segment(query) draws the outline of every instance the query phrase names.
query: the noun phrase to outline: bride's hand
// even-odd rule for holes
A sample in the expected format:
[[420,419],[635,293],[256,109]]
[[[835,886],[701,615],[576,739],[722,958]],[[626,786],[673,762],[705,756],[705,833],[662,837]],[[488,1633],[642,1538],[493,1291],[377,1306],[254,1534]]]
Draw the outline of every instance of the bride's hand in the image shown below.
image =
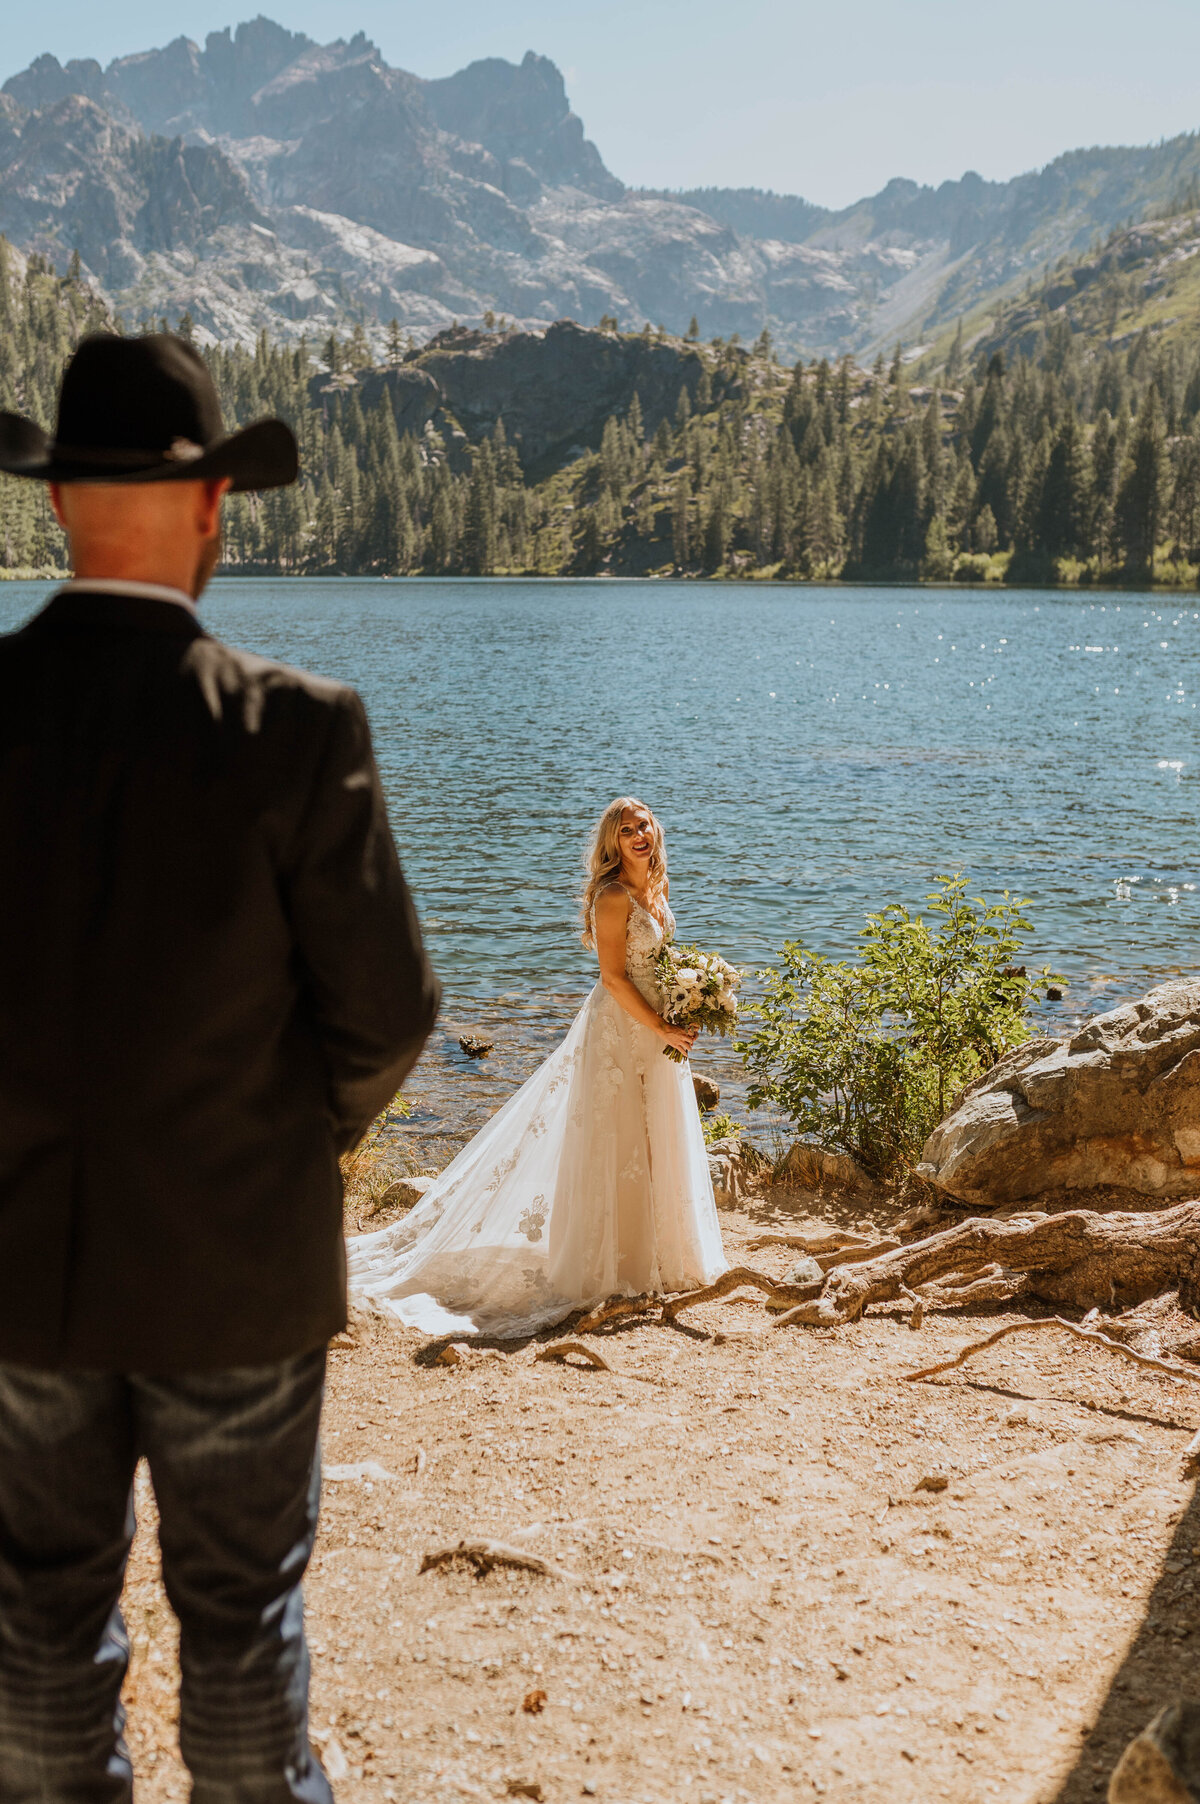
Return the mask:
[[663,1022],[662,1035],[667,1046],[683,1054],[685,1057],[689,1055],[698,1036],[698,1029],[686,1029]]

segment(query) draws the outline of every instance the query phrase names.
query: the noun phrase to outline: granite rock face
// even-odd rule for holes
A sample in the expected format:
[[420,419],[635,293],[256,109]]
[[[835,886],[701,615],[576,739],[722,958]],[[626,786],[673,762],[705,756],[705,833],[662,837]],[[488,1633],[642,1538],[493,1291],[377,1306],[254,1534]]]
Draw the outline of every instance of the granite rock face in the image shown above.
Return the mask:
[[186,38],[108,64],[41,56],[0,92],[0,232],[63,266],[78,249],[86,272],[131,324],[188,310],[202,338],[252,340],[261,327],[293,340],[365,322],[381,351],[392,317],[420,340],[492,310],[530,329],[563,317],[590,323],[606,312],[634,330],[646,320],[681,333],[694,313],[704,336],[771,332],[784,354],[864,355],[949,321],[1025,270],[1077,249],[1175,186],[1195,165],[1189,143],[1071,153],[1044,170],[996,184],[970,174],[932,189],[902,180],[840,212],[753,190],[706,189],[677,194],[626,190],[585,135],[555,64],[530,51],[519,64],[490,57],[438,81],[390,67],[363,33],[323,45],[261,17],[196,43]]
[[1161,985],[1143,998],[1096,1017],[1070,1040],[1034,1039],[1015,1050],[965,1090],[926,1144],[917,1174],[962,1201],[983,1209],[1023,1201],[1051,1192],[1107,1186],[1164,1201],[1200,1196],[1200,981],[1186,980]]
[[[322,396],[356,391],[364,406],[375,406],[385,388],[391,398],[399,432],[420,435],[427,426],[441,436],[453,467],[465,467],[459,447],[491,434],[502,421],[507,440],[526,471],[538,478],[600,444],[605,423],[611,414],[625,414],[637,395],[647,431],[652,433],[661,419],[674,413],[682,391],[694,399],[701,375],[701,362],[688,345],[618,335],[561,321],[539,331],[492,333],[457,327],[442,333],[396,368],[314,375],[308,384],[311,401],[320,406]],[[725,373],[713,386],[717,399],[735,390],[737,374]]]
[[647,431],[652,433],[663,416],[673,415],[683,388],[693,400],[703,372],[699,357],[677,346],[583,328],[565,319],[540,332],[476,333],[463,328],[440,335],[421,353],[417,367],[437,384],[444,405],[474,441],[493,430],[500,419],[525,468],[536,474],[561,464],[575,451],[598,447],[606,418],[626,411],[637,393]]

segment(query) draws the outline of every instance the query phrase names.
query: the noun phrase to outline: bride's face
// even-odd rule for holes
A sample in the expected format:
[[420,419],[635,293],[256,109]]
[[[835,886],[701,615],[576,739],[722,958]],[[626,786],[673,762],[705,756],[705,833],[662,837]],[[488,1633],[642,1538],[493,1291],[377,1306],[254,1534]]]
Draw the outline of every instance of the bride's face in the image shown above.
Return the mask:
[[634,868],[644,868],[650,859],[653,843],[653,828],[650,815],[644,810],[625,809],[618,835],[623,862]]

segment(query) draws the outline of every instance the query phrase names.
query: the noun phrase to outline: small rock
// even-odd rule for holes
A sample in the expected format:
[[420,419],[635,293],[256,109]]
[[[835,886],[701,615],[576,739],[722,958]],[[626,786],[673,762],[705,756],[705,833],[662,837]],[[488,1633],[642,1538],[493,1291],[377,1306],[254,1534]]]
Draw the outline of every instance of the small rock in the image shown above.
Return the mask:
[[349,1773],[349,1764],[345,1754],[335,1736],[331,1734],[327,1739],[321,1754],[321,1763],[328,1778],[335,1783],[345,1779]]
[[718,1208],[732,1208],[738,1206],[763,1168],[764,1162],[759,1154],[736,1135],[710,1143],[707,1150],[710,1174]]
[[506,1794],[510,1797],[518,1797],[534,1800],[535,1804],[539,1804],[546,1797],[542,1786],[537,1780],[517,1779],[507,1781]]
[[470,1351],[464,1342],[448,1343],[437,1356],[436,1363],[448,1366],[455,1366],[468,1360]]
[[1200,1702],[1186,1700],[1164,1707],[1127,1747],[1111,1776],[1107,1794],[1108,1804],[1195,1804],[1200,1798]]
[[527,1693],[523,1699],[522,1708],[525,1713],[533,1715],[539,1714],[543,1711],[548,1700],[548,1694],[544,1689],[538,1688]]
[[1063,991],[1060,987],[1051,985],[1046,989],[1046,999],[1050,1001],[1060,1001],[1063,997]]
[[918,1492],[942,1493],[948,1489],[949,1478],[943,1473],[932,1473],[924,1476],[920,1479],[914,1488]]
[[394,1481],[397,1475],[389,1471],[377,1461],[371,1459],[351,1464],[334,1464],[323,1467],[323,1477],[330,1482],[360,1481],[364,1480],[379,1481]]
[[715,1109],[719,1103],[721,1094],[719,1086],[711,1080],[693,1072],[693,1084],[698,1106],[703,1111]]
[[436,1180],[431,1176],[418,1176],[398,1179],[389,1186],[380,1199],[380,1207],[396,1207],[411,1208],[421,1201],[428,1190]]
[[818,1261],[810,1255],[804,1255],[796,1260],[787,1273],[783,1282],[789,1285],[800,1285],[823,1282],[824,1275]]
[[470,1058],[483,1058],[491,1054],[494,1049],[494,1041],[479,1036],[469,1035],[459,1036],[459,1044],[463,1053]]

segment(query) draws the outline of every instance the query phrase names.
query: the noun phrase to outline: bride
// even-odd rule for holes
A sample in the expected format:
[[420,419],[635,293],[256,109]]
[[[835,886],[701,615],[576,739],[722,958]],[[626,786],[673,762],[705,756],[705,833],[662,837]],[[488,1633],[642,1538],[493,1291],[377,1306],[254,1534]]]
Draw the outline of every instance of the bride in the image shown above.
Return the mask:
[[642,802],[623,796],[608,805],[591,836],[582,909],[583,944],[596,950],[601,975],[561,1045],[456,1157],[407,1216],[390,1227],[350,1239],[348,1257],[351,1292],[376,1298],[408,1323],[433,1334],[481,1332],[500,1337],[524,1336],[617,1294],[676,1291],[712,1281],[726,1266],[690,1068],[663,1056],[667,1046],[688,1054],[696,1034],[668,1025],[661,1016],[653,957],[673,927],[662,827]]

